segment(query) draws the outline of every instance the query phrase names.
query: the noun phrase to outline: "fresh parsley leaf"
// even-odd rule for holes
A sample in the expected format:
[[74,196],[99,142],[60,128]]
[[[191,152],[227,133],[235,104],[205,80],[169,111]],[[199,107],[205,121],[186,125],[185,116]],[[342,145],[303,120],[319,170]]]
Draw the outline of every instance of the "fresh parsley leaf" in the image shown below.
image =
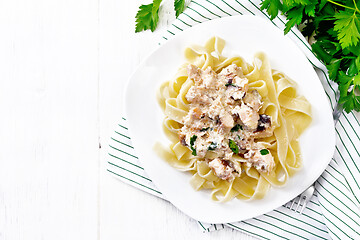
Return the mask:
[[360,86],[360,73],[358,74],[355,76],[354,75],[353,82],[355,86]]
[[217,146],[217,143],[215,142],[213,142],[209,145],[208,150],[215,150]]
[[316,54],[317,58],[318,58],[327,64],[330,63],[330,62],[333,57],[333,56],[326,51],[322,42],[321,41],[317,41],[311,46],[314,53]]
[[194,144],[197,138],[196,134],[195,136],[194,134],[190,139],[190,147],[192,151],[192,155],[197,156],[196,149],[194,148]]
[[327,3],[329,2],[326,0],[320,0],[319,6],[318,7],[318,11],[321,11],[326,4]]
[[356,59],[355,57],[351,59],[349,65],[347,72],[347,73],[349,76],[353,76],[357,74],[359,70],[357,68],[356,63]]
[[229,139],[229,146],[230,148],[235,154],[239,153],[239,149],[235,142],[233,140]]
[[339,103],[344,105],[343,106],[344,110],[349,113],[350,111],[354,109],[356,110],[360,110],[360,96],[357,96],[352,93],[352,91],[350,91],[347,95],[343,96],[340,96]]
[[350,46],[347,48],[350,52],[356,56],[360,56],[360,47],[359,45],[355,46],[351,45],[353,46]]
[[141,5],[136,15],[136,25],[135,32],[140,32],[144,30],[150,29],[151,27],[152,15],[151,17],[152,8],[152,4],[147,4],[149,5]]
[[346,96],[347,94],[351,83],[352,77],[347,75],[347,74],[342,71],[340,71],[338,76],[337,80],[339,84],[340,99],[341,101],[341,98]]
[[295,27],[295,24],[300,24],[302,20],[303,16],[304,5],[299,7],[295,7],[288,11],[287,19],[290,20],[284,25],[286,26],[284,30],[284,32],[285,34],[289,32],[294,25]]
[[234,132],[235,132],[239,130],[240,128],[242,130],[243,129],[241,125],[239,124],[237,124],[229,131]]
[[360,24],[360,15],[350,11],[345,10],[347,11],[340,11],[336,13],[335,13],[334,17],[337,19],[334,23],[334,30],[338,32],[338,39],[343,49],[344,48],[345,48],[352,45],[356,46],[359,40],[360,36],[359,30]]
[[316,6],[315,4],[309,4],[311,5],[306,5],[305,8],[305,13],[309,16],[315,17],[313,16],[315,16],[315,12]]
[[337,42],[335,42],[331,40],[321,40],[320,42],[324,49],[333,57],[343,50],[341,49],[341,45]]
[[261,8],[259,9],[264,10],[265,8],[267,12],[270,16],[271,20],[272,20],[277,16],[279,11],[281,11],[283,6],[280,1],[281,0],[263,0],[261,4]]
[[269,150],[265,149],[261,149],[263,150],[260,150],[260,154],[262,155],[266,155],[269,154]]
[[338,74],[341,62],[341,59],[334,59],[330,62],[331,63],[327,65],[328,73],[329,73],[329,77],[332,79],[336,79]]
[[[301,5],[305,6],[310,4],[315,1],[313,0],[283,0],[283,4],[284,6],[283,10],[286,10],[287,11],[293,7]],[[316,2],[318,1],[316,0],[315,0]]]
[[153,0],[153,3],[146,5],[141,5],[136,15],[136,25],[135,32],[139,32],[150,29],[153,32],[156,28],[158,23],[159,17],[158,13],[159,11],[160,4],[162,0]]
[[185,0],[175,0],[174,3],[174,9],[176,14],[176,18],[184,11],[185,7]]
[[343,104],[343,107],[345,111],[349,113],[351,110],[355,109],[356,111],[360,111],[360,96],[356,96],[355,89],[360,90],[360,71],[357,75],[353,76],[350,76],[342,71],[340,71],[338,76],[340,96],[339,100],[339,104]]
[[[355,64],[359,72],[360,70],[360,54],[359,54],[355,61]],[[360,50],[360,47],[359,48]]]

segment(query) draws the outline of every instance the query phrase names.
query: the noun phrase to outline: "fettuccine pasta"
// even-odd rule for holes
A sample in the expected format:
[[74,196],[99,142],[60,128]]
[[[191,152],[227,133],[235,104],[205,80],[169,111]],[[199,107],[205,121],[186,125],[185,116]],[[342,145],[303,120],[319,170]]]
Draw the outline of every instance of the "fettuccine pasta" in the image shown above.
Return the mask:
[[[158,101],[165,114],[163,126],[166,135],[171,142],[170,147],[157,146],[157,152],[172,166],[181,171],[191,172],[192,176],[190,182],[194,189],[211,189],[211,199],[218,201],[228,201],[234,198],[246,200],[263,198],[271,186],[279,187],[284,185],[291,176],[301,169],[302,165],[299,141],[299,137],[311,122],[311,106],[305,98],[297,94],[296,83],[280,72],[272,69],[268,59],[264,53],[255,54],[253,64],[248,64],[241,56],[226,57],[221,54],[226,43],[221,38],[213,37],[206,42],[205,46],[193,46],[186,49],[185,54],[187,63],[181,66],[173,79],[162,84],[157,95]],[[201,94],[201,89],[212,93]]]

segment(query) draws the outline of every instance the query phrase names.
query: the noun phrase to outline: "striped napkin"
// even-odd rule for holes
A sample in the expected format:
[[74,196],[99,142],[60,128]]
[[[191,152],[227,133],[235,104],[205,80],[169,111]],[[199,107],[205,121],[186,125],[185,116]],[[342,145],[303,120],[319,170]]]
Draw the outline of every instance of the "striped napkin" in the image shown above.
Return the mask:
[[[353,112],[348,114],[343,113],[336,127],[336,150],[333,158],[329,165],[316,183],[316,190],[310,202],[305,209],[302,215],[297,214],[289,209],[288,203],[266,214],[247,220],[233,223],[213,224],[199,222],[199,226],[205,231],[211,231],[221,229],[225,227],[230,227],[261,239],[360,239],[360,182],[360,153],[356,146],[360,146],[360,124]],[[277,28],[284,29],[284,18],[280,16],[271,21],[267,13],[260,10],[260,0],[193,0],[182,14],[166,29],[161,41],[164,42],[185,29],[208,20],[235,15],[255,15],[272,22]],[[156,196],[165,199],[147,175],[140,163],[135,150],[132,146],[128,130],[126,119],[122,118],[112,135],[109,145],[109,153],[107,171],[127,183]],[[325,66],[317,60],[306,40],[297,29],[293,28],[287,36],[293,40],[304,53],[316,71],[322,83],[330,104],[333,110],[336,104],[336,94],[337,86],[329,80]]]

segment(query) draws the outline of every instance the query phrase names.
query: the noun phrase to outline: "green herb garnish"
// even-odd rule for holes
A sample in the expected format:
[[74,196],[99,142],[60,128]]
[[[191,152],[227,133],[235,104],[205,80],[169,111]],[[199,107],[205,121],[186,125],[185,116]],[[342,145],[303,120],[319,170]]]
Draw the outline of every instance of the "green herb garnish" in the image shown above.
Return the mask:
[[217,146],[217,143],[213,142],[209,145],[208,150],[215,150]]
[[262,155],[266,155],[269,154],[269,150],[265,149],[261,149],[263,150],[260,150],[260,154]]
[[195,136],[194,134],[190,139],[190,147],[192,151],[192,155],[197,156],[196,149],[194,148],[194,144],[197,138],[196,134]]
[[360,111],[360,97],[356,91],[360,91],[360,2],[353,0],[323,0],[319,1],[299,0],[294,1],[268,0],[263,0],[261,4],[261,10],[267,9],[272,21],[280,12],[287,16],[287,20],[284,31],[285,34],[289,32],[294,25],[303,25],[302,32],[305,37],[309,37],[314,36],[315,40],[311,45],[313,51],[319,60],[321,60],[327,67],[330,79],[338,84],[340,93],[339,102],[348,113],[352,110]]
[[[163,0],[153,0],[153,2],[147,5],[142,5],[140,6],[135,18],[136,18],[136,25],[135,32],[139,32],[144,31],[149,29],[153,32],[156,28],[159,20],[159,10],[160,4]],[[185,2],[185,0],[174,0],[174,7],[176,18],[183,12],[186,7]]]
[[158,23],[159,17],[159,13],[158,15],[160,4],[162,0],[153,0],[153,3],[151,3],[147,5],[141,5],[136,15],[136,25],[135,32],[139,32],[150,29],[153,32],[156,28]]
[[208,126],[207,128],[203,128],[199,131],[202,132],[206,131],[210,128]]
[[229,139],[229,146],[230,148],[235,154],[239,153],[239,149],[235,142],[233,140]]
[[225,84],[226,88],[228,86],[238,87],[237,86],[231,83],[227,83]]
[[185,7],[185,0],[175,0],[174,3],[174,9],[176,14],[176,18],[184,11]]
[[239,129],[243,130],[242,126],[240,124],[236,124],[231,130],[231,132],[234,132],[239,130]]

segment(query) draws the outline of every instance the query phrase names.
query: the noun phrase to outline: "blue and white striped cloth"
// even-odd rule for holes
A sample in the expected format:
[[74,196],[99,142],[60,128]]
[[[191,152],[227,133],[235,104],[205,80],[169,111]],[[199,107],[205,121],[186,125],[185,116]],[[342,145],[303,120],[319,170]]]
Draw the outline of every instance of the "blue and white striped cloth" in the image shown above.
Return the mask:
[[[204,231],[218,230],[227,226],[261,239],[360,239],[360,182],[360,154],[356,146],[360,146],[360,124],[354,113],[342,114],[336,128],[337,143],[334,157],[325,171],[316,182],[316,192],[302,215],[297,214],[290,210],[285,205],[263,215],[241,222],[217,224],[198,223]],[[276,18],[272,22],[266,12],[260,11],[260,1],[254,0],[194,0],[189,4],[184,12],[173,22],[162,36],[162,41],[166,41],[185,29],[205,21],[218,18],[235,15],[255,15],[270,21],[276,26],[283,30],[285,21],[281,16]],[[140,189],[161,198],[165,198],[149,178],[138,160],[135,149],[131,146],[131,137],[128,132],[126,119],[122,118],[115,130],[109,143],[109,153],[107,171],[111,173],[123,181]],[[306,40],[297,29],[293,28],[288,35],[300,48],[314,67],[321,81],[332,108],[335,107],[336,84],[329,80],[325,66],[317,60]]]

